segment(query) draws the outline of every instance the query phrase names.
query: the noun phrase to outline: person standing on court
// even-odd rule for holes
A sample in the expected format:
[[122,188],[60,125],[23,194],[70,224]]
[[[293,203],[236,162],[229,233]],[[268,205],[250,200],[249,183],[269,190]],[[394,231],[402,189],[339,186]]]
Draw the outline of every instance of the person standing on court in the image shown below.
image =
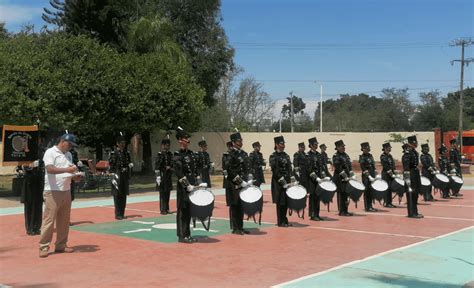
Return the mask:
[[252,145],[254,151],[250,152],[249,155],[250,166],[253,172],[255,181],[254,184],[255,186],[260,187],[261,184],[265,183],[265,180],[263,171],[265,167],[266,164],[263,155],[260,151],[261,150],[261,146],[259,142],[254,142]]
[[396,169],[395,162],[391,154],[391,146],[389,142],[382,144],[383,152],[380,157],[382,167],[381,178],[387,182],[389,189],[386,195],[384,202],[384,207],[391,208],[396,208],[396,206],[392,204],[392,195],[391,186],[393,179],[396,176],[395,171]]
[[125,138],[122,134],[116,138],[116,148],[110,153],[109,160],[109,172],[113,173],[112,186],[111,191],[114,199],[115,213],[115,219],[120,220],[125,219],[125,211],[127,199],[127,195],[129,195],[129,187],[130,169],[133,168],[133,164],[131,161],[131,157],[129,152],[126,148],[126,142]]
[[199,173],[203,183],[207,183],[207,187],[211,187],[210,170],[213,164],[210,159],[210,155],[207,151],[208,147],[207,143],[204,139],[200,141],[199,140],[198,144],[201,150],[197,152],[198,164]]
[[305,151],[305,146],[304,142],[302,142],[298,144],[298,150],[293,156],[293,169],[295,176],[296,174],[296,179],[301,185],[307,189],[308,189],[308,156]]
[[332,176],[329,171],[328,166],[330,164],[332,164],[331,161],[326,152],[327,147],[324,143],[319,146],[321,150],[322,164],[323,171],[325,174],[324,178],[325,177],[329,177],[331,178]]
[[253,176],[251,173],[250,165],[247,153],[241,149],[243,144],[242,135],[238,132],[231,135],[230,138],[233,144],[233,149],[232,149],[227,167],[228,179],[226,193],[226,202],[229,207],[230,221],[230,225],[232,228],[232,233],[239,235],[249,234],[248,230],[243,229],[243,219],[244,215],[243,213],[242,202],[240,198],[240,193],[244,187],[252,185],[253,180]]
[[421,187],[421,182],[420,173],[418,168],[419,162],[419,156],[416,150],[418,144],[417,139],[415,135],[407,137],[408,142],[404,153],[402,157],[403,169],[404,173],[405,189],[407,197],[407,202],[408,218],[423,218],[423,215],[418,213],[417,205],[419,192]]
[[61,136],[58,144],[48,149],[45,153],[43,159],[45,167],[44,190],[43,194],[45,205],[39,245],[39,257],[47,257],[49,254],[49,247],[52,241],[54,225],[57,233],[54,252],[59,253],[67,253],[74,252],[72,248],[67,247],[71,206],[71,194],[70,189],[72,180],[79,181],[81,177],[70,175],[78,171],[77,167],[72,163],[72,156],[68,151],[73,147],[77,146],[77,137],[72,134],[65,134]]
[[320,196],[316,194],[316,189],[322,179],[326,177],[323,167],[322,168],[323,162],[322,156],[317,150],[318,146],[317,137],[313,137],[308,140],[308,145],[310,149],[308,153],[308,170],[307,172],[309,177],[308,181],[308,185],[306,188],[309,194],[309,212],[310,220],[315,221],[323,221],[324,219],[320,217]]
[[276,204],[277,220],[277,225],[280,227],[284,227],[293,226],[288,221],[287,215],[288,205],[288,198],[286,194],[286,190],[291,182],[292,164],[289,155],[284,151],[285,147],[284,136],[274,137],[275,151],[270,158],[270,164],[272,171],[272,180],[271,184],[272,202]]
[[353,214],[348,211],[348,195],[346,192],[346,186],[349,180],[355,178],[354,172],[352,170],[352,165],[351,160],[349,156],[345,151],[345,145],[342,139],[335,142],[336,152],[333,156],[334,173],[333,180],[337,187],[337,200],[339,212],[339,216],[352,216]]
[[170,213],[169,202],[170,197],[170,193],[172,189],[172,167],[173,155],[170,149],[170,138],[164,138],[161,143],[162,151],[159,152],[156,163],[155,169],[157,170],[158,177],[157,183],[159,187],[160,199],[160,214],[165,215]]
[[[431,183],[433,182],[434,174],[432,174],[436,171],[435,164],[433,158],[429,153],[429,145],[426,143],[421,145],[422,153],[420,156],[420,161],[422,165],[422,176],[423,176],[429,179]],[[426,201],[434,201],[434,198],[432,194],[431,195],[431,190],[427,190],[423,196],[425,202]]]
[[[450,147],[449,159],[451,170],[455,168],[456,174],[456,175],[462,178],[461,164],[462,158],[457,141],[455,140],[457,139],[451,139],[450,141],[451,149]],[[463,196],[461,195],[455,195],[458,196]]]
[[[439,167],[440,172],[448,177],[449,177],[450,171],[449,173],[450,165],[449,161],[446,155],[447,153],[447,148],[443,144],[438,150],[440,156],[438,161]],[[446,189],[442,189],[442,198],[445,199],[450,198],[449,191],[449,187],[444,188]]]
[[198,177],[197,158],[195,153],[188,148],[190,141],[190,135],[179,126],[176,131],[176,137],[179,143],[180,149],[174,153],[172,165],[178,180],[177,185],[177,232],[178,241],[182,243],[190,243],[197,242],[197,240],[191,236],[190,225],[191,220],[190,207],[189,193],[193,191],[196,185],[198,185],[197,181]]
[[370,151],[371,151],[370,146],[368,142],[364,142],[360,144],[362,153],[359,157],[359,162],[362,174],[362,181],[365,187],[364,196],[364,207],[366,212],[378,212],[372,205],[373,199],[371,192],[371,178],[375,178],[375,162],[373,157]]

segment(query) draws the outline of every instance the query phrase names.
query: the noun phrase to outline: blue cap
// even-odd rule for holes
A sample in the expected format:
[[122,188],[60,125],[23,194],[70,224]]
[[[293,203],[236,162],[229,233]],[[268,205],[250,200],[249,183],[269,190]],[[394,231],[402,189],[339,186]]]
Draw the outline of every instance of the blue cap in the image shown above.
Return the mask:
[[59,138],[66,141],[70,143],[75,147],[78,147],[77,141],[77,137],[73,134],[64,134]]

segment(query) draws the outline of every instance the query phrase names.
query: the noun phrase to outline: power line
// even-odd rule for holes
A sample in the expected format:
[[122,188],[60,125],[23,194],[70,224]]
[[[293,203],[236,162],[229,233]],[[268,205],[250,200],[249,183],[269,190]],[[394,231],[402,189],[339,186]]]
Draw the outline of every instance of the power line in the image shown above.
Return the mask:
[[275,49],[302,50],[325,49],[396,49],[419,48],[434,48],[447,47],[450,45],[445,42],[407,42],[385,43],[305,43],[283,42],[230,42],[230,44],[236,47],[244,49]]
[[[321,82],[330,83],[376,83],[399,82],[457,82],[457,79],[448,80],[436,79],[427,79],[413,80],[415,79],[399,80],[388,79],[386,80],[320,80]],[[261,79],[256,79],[256,81],[261,82],[288,82],[313,83],[315,80],[301,79],[265,79],[259,80]],[[236,79],[235,81],[239,82],[246,81],[246,79]],[[467,80],[470,81],[472,80]]]

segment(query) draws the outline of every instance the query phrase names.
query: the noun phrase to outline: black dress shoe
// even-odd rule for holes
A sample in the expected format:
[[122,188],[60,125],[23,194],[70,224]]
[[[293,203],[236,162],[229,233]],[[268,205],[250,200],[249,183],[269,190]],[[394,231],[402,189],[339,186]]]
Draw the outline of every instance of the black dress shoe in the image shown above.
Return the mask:
[[244,235],[244,232],[240,230],[236,230],[236,229],[232,231],[232,234],[240,235]]
[[392,204],[389,204],[384,207],[392,208],[396,208],[396,206]]
[[116,216],[115,219],[119,220],[123,220],[125,218],[122,216]]
[[179,239],[178,237],[178,242],[183,243],[192,243],[192,240],[190,238],[186,237],[182,238],[181,236]]
[[283,224],[278,224],[278,227],[287,227],[290,225],[286,223],[281,223]]
[[240,230],[245,234],[250,234],[250,231],[244,229]]
[[376,209],[371,207],[372,208],[367,209],[366,212],[377,212],[377,210]]
[[311,219],[309,220],[316,221],[320,221],[320,219],[318,217],[314,216],[309,218]]
[[318,221],[324,221],[325,219],[319,216],[316,217],[320,220]]
[[408,215],[408,218],[412,218],[419,219],[425,217],[423,215],[419,214],[415,215]]
[[40,230],[36,230],[32,233],[34,233],[34,235],[41,235],[41,231]]
[[160,214],[162,215],[166,215],[168,213],[164,211],[161,211]]
[[189,238],[192,242],[197,242],[199,241],[195,238],[191,236],[187,238]]
[[27,235],[31,235],[30,236],[34,235],[34,232],[32,231],[27,231]]

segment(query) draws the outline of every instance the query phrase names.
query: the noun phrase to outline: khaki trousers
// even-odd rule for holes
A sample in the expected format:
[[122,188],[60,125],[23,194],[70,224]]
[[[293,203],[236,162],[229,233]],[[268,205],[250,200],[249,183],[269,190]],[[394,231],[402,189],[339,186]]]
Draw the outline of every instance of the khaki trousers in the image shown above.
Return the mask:
[[55,246],[55,250],[61,250],[65,248],[67,243],[69,230],[71,203],[71,195],[70,191],[47,191],[45,190],[43,194],[45,205],[45,209],[43,215],[43,221],[41,229],[41,235],[38,249],[48,251],[53,237],[54,224],[56,221],[56,230],[57,232]]

